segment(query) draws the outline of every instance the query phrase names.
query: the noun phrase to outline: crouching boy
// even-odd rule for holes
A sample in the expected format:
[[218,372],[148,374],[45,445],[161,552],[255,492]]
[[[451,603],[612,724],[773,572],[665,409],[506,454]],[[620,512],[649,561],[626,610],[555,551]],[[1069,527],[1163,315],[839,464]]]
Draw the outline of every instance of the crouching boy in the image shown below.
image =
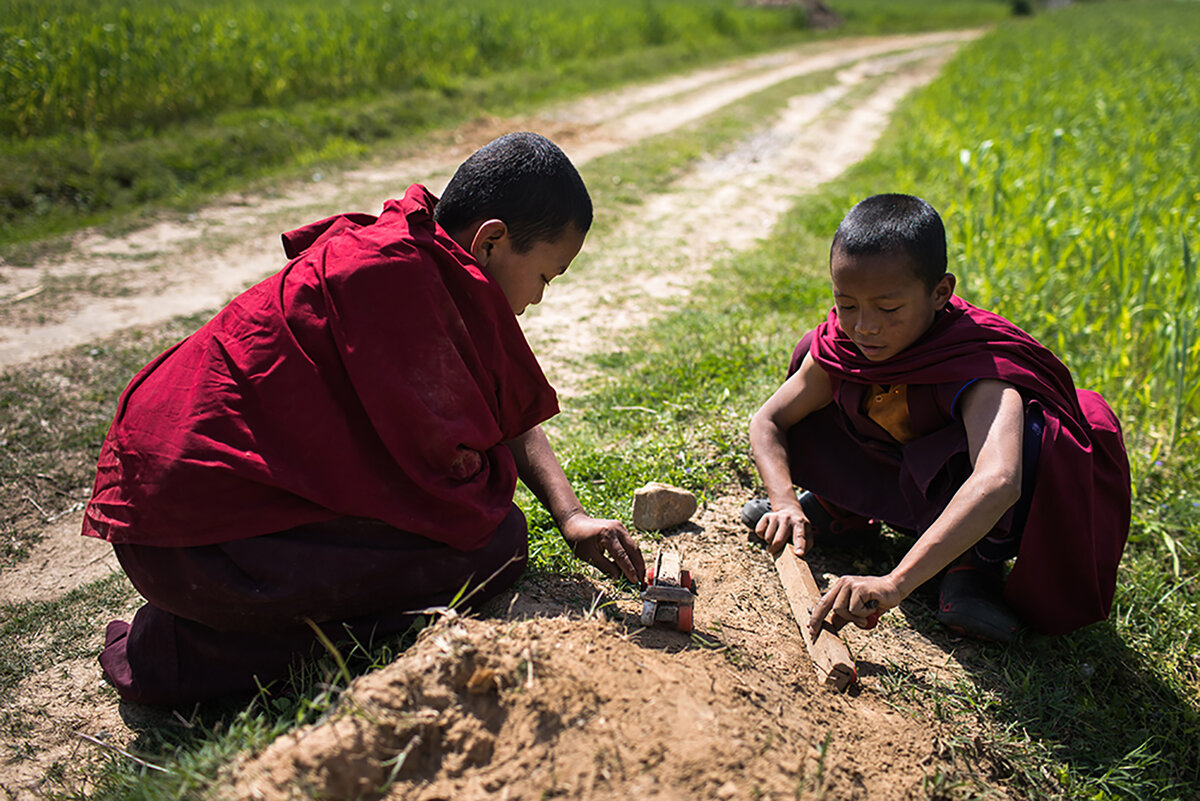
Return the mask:
[[887,575],[843,576],[832,584],[809,620],[814,633],[831,611],[835,625],[849,621],[868,628],[878,612],[894,607],[922,584],[941,575],[938,618],[951,629],[984,639],[1008,641],[1023,624],[1045,633],[1065,633],[1108,616],[1130,518],[1129,467],[1116,417],[1097,393],[1075,389],[1069,371],[1053,354],[1009,321],[954,297],[955,278],[948,270],[943,221],[927,202],[906,195],[877,195],[858,203],[841,222],[831,245],[830,269],[834,306],[823,323],[804,336],[794,351],[787,380],[752,418],[749,439],[768,497],[747,504],[742,517],[775,552],[791,540],[800,555],[816,544],[874,535],[880,521],[916,537],[909,551]]
[[645,568],[638,546],[618,521],[593,519],[583,511],[539,424],[558,412],[557,401],[515,319],[572,263],[592,222],[592,204],[577,170],[553,143],[535,134],[518,133],[495,139],[463,162],[439,200],[419,184],[385,205],[379,217],[346,213],[283,235],[288,265],[237,298],[203,327],[143,368],[124,392],[102,450],[82,533],[111,542],[125,572],[146,601],[130,622],[110,622],[100,660],[105,676],[124,700],[162,704],[191,702],[249,690],[282,676],[318,642],[310,623],[335,641],[404,631],[422,608],[447,604],[463,591],[477,605],[516,581],[527,560],[527,522],[512,500],[518,475],[546,506],[575,554],[606,572],[640,580]]

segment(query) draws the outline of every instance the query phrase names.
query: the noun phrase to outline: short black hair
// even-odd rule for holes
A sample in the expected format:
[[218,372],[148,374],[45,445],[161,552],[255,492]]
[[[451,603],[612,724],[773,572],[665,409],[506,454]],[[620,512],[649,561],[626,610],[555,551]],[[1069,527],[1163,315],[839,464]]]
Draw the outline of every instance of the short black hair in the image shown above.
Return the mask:
[[916,268],[919,279],[932,291],[947,270],[947,251],[944,225],[936,210],[927,202],[918,197],[902,194],[878,194],[860,201],[845,215],[834,236],[830,251],[830,259],[837,250],[851,256],[867,256],[902,252],[907,255]]
[[434,220],[453,235],[473,224],[497,218],[505,223],[514,250],[525,253],[540,241],[557,241],[570,223],[585,234],[592,224],[593,208],[589,194],[580,175],[562,150],[547,138],[532,132],[514,132],[500,137],[481,147],[459,166],[434,209]]

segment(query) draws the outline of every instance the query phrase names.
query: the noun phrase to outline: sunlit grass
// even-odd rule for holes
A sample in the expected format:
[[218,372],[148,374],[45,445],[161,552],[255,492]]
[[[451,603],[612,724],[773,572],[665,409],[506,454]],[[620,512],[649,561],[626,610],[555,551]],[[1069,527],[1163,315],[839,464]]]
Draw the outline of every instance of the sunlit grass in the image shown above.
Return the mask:
[[[1135,520],[1110,620],[1062,638],[1028,637],[1009,648],[987,647],[964,661],[968,680],[935,686],[895,668],[883,688],[900,712],[955,722],[984,735],[948,741],[949,758],[930,772],[926,790],[955,798],[981,782],[1027,798],[1169,799],[1194,797],[1200,782],[1200,547],[1200,464],[1197,460],[1197,198],[1186,190],[1197,172],[1196,147],[1185,145],[1197,129],[1194,69],[1200,32],[1193,4],[1087,5],[1008,27],[965,49],[940,80],[904,106],[878,151],[846,177],[799,202],[767,242],[718,269],[687,305],[597,356],[601,374],[556,425],[555,447],[590,512],[626,518],[633,490],[650,479],[670,481],[705,495],[751,492],[756,482],[744,433],[749,415],[781,380],[791,346],[828,308],[825,266],[829,238],[846,208],[868,193],[896,190],[924,195],[944,213],[963,295],[1008,316],[1063,356],[1080,386],[1101,390],[1112,402],[1126,430],[1134,468]],[[242,748],[257,747],[285,728],[318,716],[330,698],[320,686],[336,675],[324,664],[295,701],[267,698],[183,738],[143,742],[147,753],[179,767],[178,776],[199,778]],[[169,798],[205,784],[163,783],[127,762],[114,761],[95,798]],[[536,501],[523,494],[519,499],[530,520],[535,568],[562,573],[579,569]],[[623,165],[605,162],[606,176],[639,180],[637,157]],[[973,771],[984,761],[997,771],[981,779]]]

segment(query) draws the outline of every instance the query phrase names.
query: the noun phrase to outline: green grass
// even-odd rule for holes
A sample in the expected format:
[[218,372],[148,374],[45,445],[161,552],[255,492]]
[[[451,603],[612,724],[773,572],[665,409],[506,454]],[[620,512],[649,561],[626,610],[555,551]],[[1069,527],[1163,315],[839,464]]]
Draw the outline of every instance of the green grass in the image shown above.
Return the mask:
[[[866,194],[891,190],[921,193],[943,211],[964,295],[1009,317],[1061,353],[1080,386],[1102,390],[1125,425],[1134,473],[1134,523],[1110,620],[1061,638],[1026,637],[1010,647],[987,646],[959,654],[969,678],[953,685],[935,685],[894,665],[884,674],[883,688],[902,713],[962,725],[926,782],[932,797],[964,797],[981,782],[1027,798],[1194,799],[1200,786],[1200,567],[1198,426],[1195,255],[1197,243],[1196,148],[1184,146],[1200,127],[1193,81],[1200,22],[1193,3],[1122,3],[1079,7],[1004,27],[964,51],[937,82],[905,104],[877,152],[842,179],[800,202],[763,245],[721,267],[686,307],[634,333],[596,361],[601,374],[555,425],[555,446],[584,504],[595,514],[625,517],[634,488],[653,478],[707,493],[748,492],[756,483],[745,434],[748,417],[782,378],[790,347],[828,308],[825,265],[829,237],[846,208]],[[139,741],[139,753],[179,768],[175,779],[153,776],[117,758],[100,778],[95,798],[176,798],[206,786],[200,776],[291,726],[317,716],[328,701],[313,678],[295,705],[268,700],[199,724],[182,738]],[[588,166],[584,175],[593,186],[666,186],[688,163],[686,154],[728,142],[720,119]],[[97,387],[73,390],[74,405],[26,415],[40,396],[37,371],[20,375],[2,420],[16,414],[35,440],[46,414],[66,425],[78,408],[102,412],[131,373],[96,375]],[[544,512],[526,493],[519,498],[531,522],[534,569],[553,573],[578,570]],[[635,212],[634,193],[596,189],[603,206]],[[929,616],[921,597],[908,603],[918,628]],[[40,612],[44,626],[56,627],[65,609]],[[31,664],[42,655],[10,652],[6,659]]]
[[803,17],[766,9],[740,9],[725,0],[678,1],[580,0],[567,5],[547,0],[470,0],[329,3],[304,0],[251,4],[198,0],[153,3],[59,1],[51,3],[10,2],[0,57],[7,80],[0,87],[0,134],[47,137],[67,130],[150,131],[236,109],[286,108],[302,97],[308,100],[341,99],[414,89],[457,89],[466,78],[494,75],[517,67],[553,75],[561,64],[676,43],[698,50],[722,39],[762,39],[803,25]]
[[50,5],[16,2],[0,33],[0,241],[23,239],[145,203],[219,189],[246,178],[313,163],[365,155],[372,146],[485,113],[510,113],[515,107],[660,72],[669,68],[794,40],[804,21],[789,12],[738,8],[731,0],[587,0],[566,5],[548,0],[519,3],[508,0],[384,3],[355,0],[334,4],[305,0],[250,5],[208,0],[178,0],[172,3],[91,3],[65,0]]
[[0,694],[8,695],[19,681],[34,672],[58,662],[90,655],[88,635],[95,630],[96,620],[122,604],[133,593],[124,575],[114,575],[73,591],[53,601],[32,601],[4,606],[0,619],[0,638],[5,644],[0,650]]
[[[1080,386],[1101,390],[1123,421],[1134,472],[1134,521],[1110,620],[1063,638],[1030,637],[1010,648],[988,647],[964,660],[971,679],[955,686],[932,686],[896,667],[887,678],[888,695],[900,709],[962,723],[963,737],[930,786],[969,788],[980,762],[996,766],[988,779],[1026,798],[1195,798],[1200,782],[1200,530],[1196,318],[1197,168],[1197,150],[1179,143],[1200,127],[1192,82],[1200,18],[1185,4],[1123,4],[1080,8],[999,31],[964,51],[937,82],[904,106],[877,153],[819,194],[801,201],[766,245],[728,264],[689,307],[638,333],[613,354],[598,357],[603,377],[578,405],[561,447],[572,479],[603,482],[596,504],[616,511],[627,507],[632,485],[659,476],[704,491],[756,483],[745,458],[747,418],[780,380],[791,344],[828,308],[825,268],[828,239],[846,208],[869,193],[894,190],[921,193],[943,210],[964,295],[1011,318],[1063,355]],[[652,409],[642,414],[614,413],[616,406]],[[555,536],[532,509],[548,543]]]

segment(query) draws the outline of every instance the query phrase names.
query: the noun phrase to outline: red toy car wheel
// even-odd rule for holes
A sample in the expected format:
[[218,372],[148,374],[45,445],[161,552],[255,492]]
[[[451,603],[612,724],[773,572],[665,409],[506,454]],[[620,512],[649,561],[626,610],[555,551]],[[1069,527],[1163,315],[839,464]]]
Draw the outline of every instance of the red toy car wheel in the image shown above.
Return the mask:
[[680,606],[678,610],[677,627],[679,631],[686,632],[691,632],[693,628],[693,606]]

